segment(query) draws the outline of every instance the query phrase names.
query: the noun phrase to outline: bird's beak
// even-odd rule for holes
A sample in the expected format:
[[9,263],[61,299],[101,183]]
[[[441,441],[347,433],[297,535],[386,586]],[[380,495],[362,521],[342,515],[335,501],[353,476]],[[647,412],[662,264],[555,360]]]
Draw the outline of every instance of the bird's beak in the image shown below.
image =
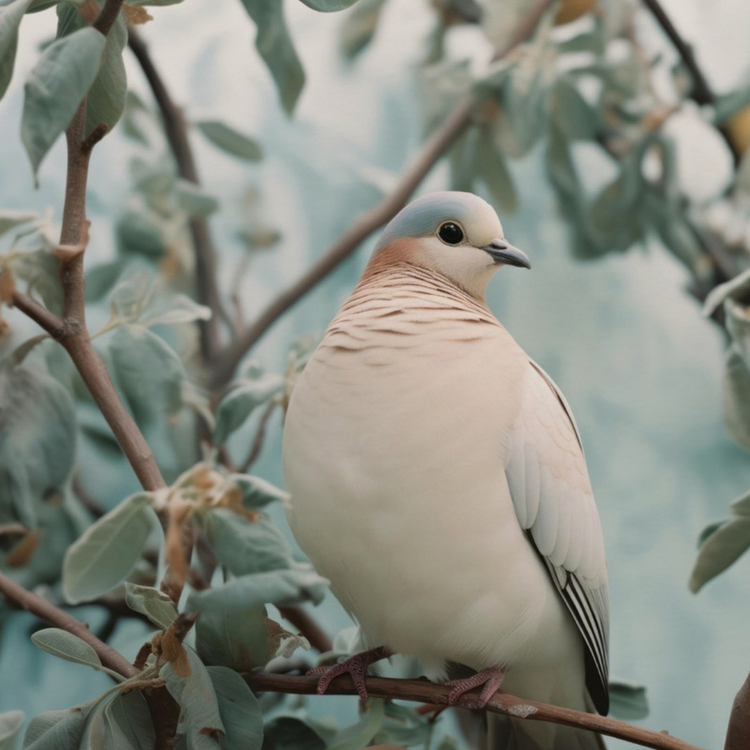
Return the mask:
[[531,265],[528,257],[523,251],[509,244],[505,240],[499,239],[495,239],[489,245],[482,247],[496,262],[501,264],[530,269]]

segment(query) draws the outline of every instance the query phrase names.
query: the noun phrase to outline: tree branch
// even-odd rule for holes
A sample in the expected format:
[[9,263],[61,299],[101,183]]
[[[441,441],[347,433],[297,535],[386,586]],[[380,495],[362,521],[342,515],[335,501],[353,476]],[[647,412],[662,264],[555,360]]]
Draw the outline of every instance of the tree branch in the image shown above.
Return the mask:
[[[369,235],[392,219],[406,204],[412,194],[432,168],[471,124],[473,111],[479,99],[476,95],[468,95],[460,100],[445,120],[429,137],[416,157],[405,171],[395,189],[377,205],[357,218],[334,245],[293,285],[279,294],[258,317],[217,359],[213,387],[220,388],[230,380],[236,367],[244,355],[268,330],[279,318],[343,261],[352,254]],[[555,0],[538,0],[521,21],[508,43],[493,56],[493,60],[502,59],[531,35],[542,17]]]
[[320,625],[306,610],[299,606],[293,605],[278,605],[279,613],[294,626],[308,640],[312,647],[323,653],[330,652],[333,648],[333,642],[330,637]]
[[[702,750],[664,732],[657,732],[639,727],[611,718],[523,699],[500,691],[486,706],[487,711],[510,716],[522,720],[540,721],[592,731],[657,750]],[[450,687],[421,680],[407,680],[373,677],[367,677],[366,682],[369,695],[376,698],[395,699],[447,706]],[[254,692],[277,692],[289,694],[315,694],[319,677],[271,674],[263,671],[255,671],[244,675],[246,682]],[[345,675],[335,679],[327,690],[326,695],[357,695],[351,676]],[[477,694],[469,693],[459,699],[458,708],[477,709]]]
[[81,638],[95,650],[103,665],[126,677],[131,677],[138,674],[138,670],[134,667],[119,653],[91,633],[86,625],[41,597],[25,589],[0,571],[0,592],[15,601],[28,611],[36,615],[52,625],[65,630]]
[[725,750],[746,750],[750,745],[750,674],[736,695],[730,716],[725,744]]
[[[716,97],[700,67],[694,55],[692,46],[685,41],[664,9],[659,0],[642,0],[677,51],[691,76],[693,85],[690,96],[699,106],[712,105],[716,104]],[[723,125],[718,125],[718,130],[726,142],[732,154],[737,165],[742,155],[738,153],[729,132]]]
[[[163,119],[165,134],[181,177],[195,184],[199,184],[198,174],[188,136],[186,124],[181,108],[174,103],[151,57],[147,46],[137,30],[130,26],[128,44],[139,63],[149,84]],[[223,306],[217,284],[216,251],[206,218],[194,217],[189,222],[195,255],[195,268],[196,290],[198,300],[209,307],[214,313],[209,320],[200,322],[201,351],[204,361],[209,364],[218,348],[216,324],[218,315],[233,329],[233,321]]]

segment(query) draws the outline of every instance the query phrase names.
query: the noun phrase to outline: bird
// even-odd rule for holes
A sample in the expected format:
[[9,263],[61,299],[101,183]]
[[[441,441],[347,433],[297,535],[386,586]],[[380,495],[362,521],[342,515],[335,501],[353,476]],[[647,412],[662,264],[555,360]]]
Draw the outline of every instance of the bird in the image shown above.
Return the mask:
[[[608,712],[609,609],[604,539],[579,433],[568,403],[550,377],[522,349],[487,307],[485,292],[491,277],[504,267],[531,268],[528,255],[508,242],[495,209],[478,195],[443,190],[421,196],[402,209],[385,228],[356,287],[335,316],[295,384],[288,405],[283,436],[283,470],[291,500],[287,512],[293,535],[318,572],[329,580],[334,595],[359,626],[366,650],[330,667],[317,668],[319,694],[340,674],[350,673],[361,698],[367,699],[365,676],[370,664],[396,653],[417,657],[427,678],[444,682],[457,664],[465,676],[450,680],[450,703],[479,687],[478,705],[484,706],[500,687],[523,698],[585,711]],[[587,731],[493,715],[491,747],[524,750],[602,749],[602,738]]]

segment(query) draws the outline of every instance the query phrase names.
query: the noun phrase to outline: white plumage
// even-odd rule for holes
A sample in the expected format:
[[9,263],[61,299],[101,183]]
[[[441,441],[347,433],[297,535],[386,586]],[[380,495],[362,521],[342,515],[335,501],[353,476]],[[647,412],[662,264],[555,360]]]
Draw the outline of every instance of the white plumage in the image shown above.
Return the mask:
[[[493,666],[508,669],[504,688],[521,696],[586,710],[594,703],[606,712],[607,648],[606,566],[600,525],[577,432],[564,399],[546,374],[526,355],[484,305],[484,288],[489,278],[503,263],[522,264],[506,245],[494,210],[474,195],[441,192],[416,201],[392,222],[357,288],[338,313],[296,385],[285,424],[284,463],[287,486],[292,494],[290,520],[295,536],[320,573],[330,579],[333,592],[359,624],[368,645],[417,656],[430,676],[441,676],[450,661],[479,671]],[[527,722],[523,731],[542,747],[596,747],[568,730]],[[446,221],[458,226],[464,239],[458,244],[440,239]]]

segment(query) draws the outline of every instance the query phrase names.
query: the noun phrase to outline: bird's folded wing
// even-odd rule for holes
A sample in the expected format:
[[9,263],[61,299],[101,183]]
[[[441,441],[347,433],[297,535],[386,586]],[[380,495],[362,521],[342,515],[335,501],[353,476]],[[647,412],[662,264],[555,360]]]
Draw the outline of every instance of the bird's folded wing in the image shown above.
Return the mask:
[[587,687],[598,712],[605,714],[608,709],[608,605],[606,564],[602,532],[579,435],[567,403],[553,382],[539,366],[530,361],[519,417],[513,428],[510,459],[505,471],[518,520],[547,566],[552,580],[576,622],[586,647]]

